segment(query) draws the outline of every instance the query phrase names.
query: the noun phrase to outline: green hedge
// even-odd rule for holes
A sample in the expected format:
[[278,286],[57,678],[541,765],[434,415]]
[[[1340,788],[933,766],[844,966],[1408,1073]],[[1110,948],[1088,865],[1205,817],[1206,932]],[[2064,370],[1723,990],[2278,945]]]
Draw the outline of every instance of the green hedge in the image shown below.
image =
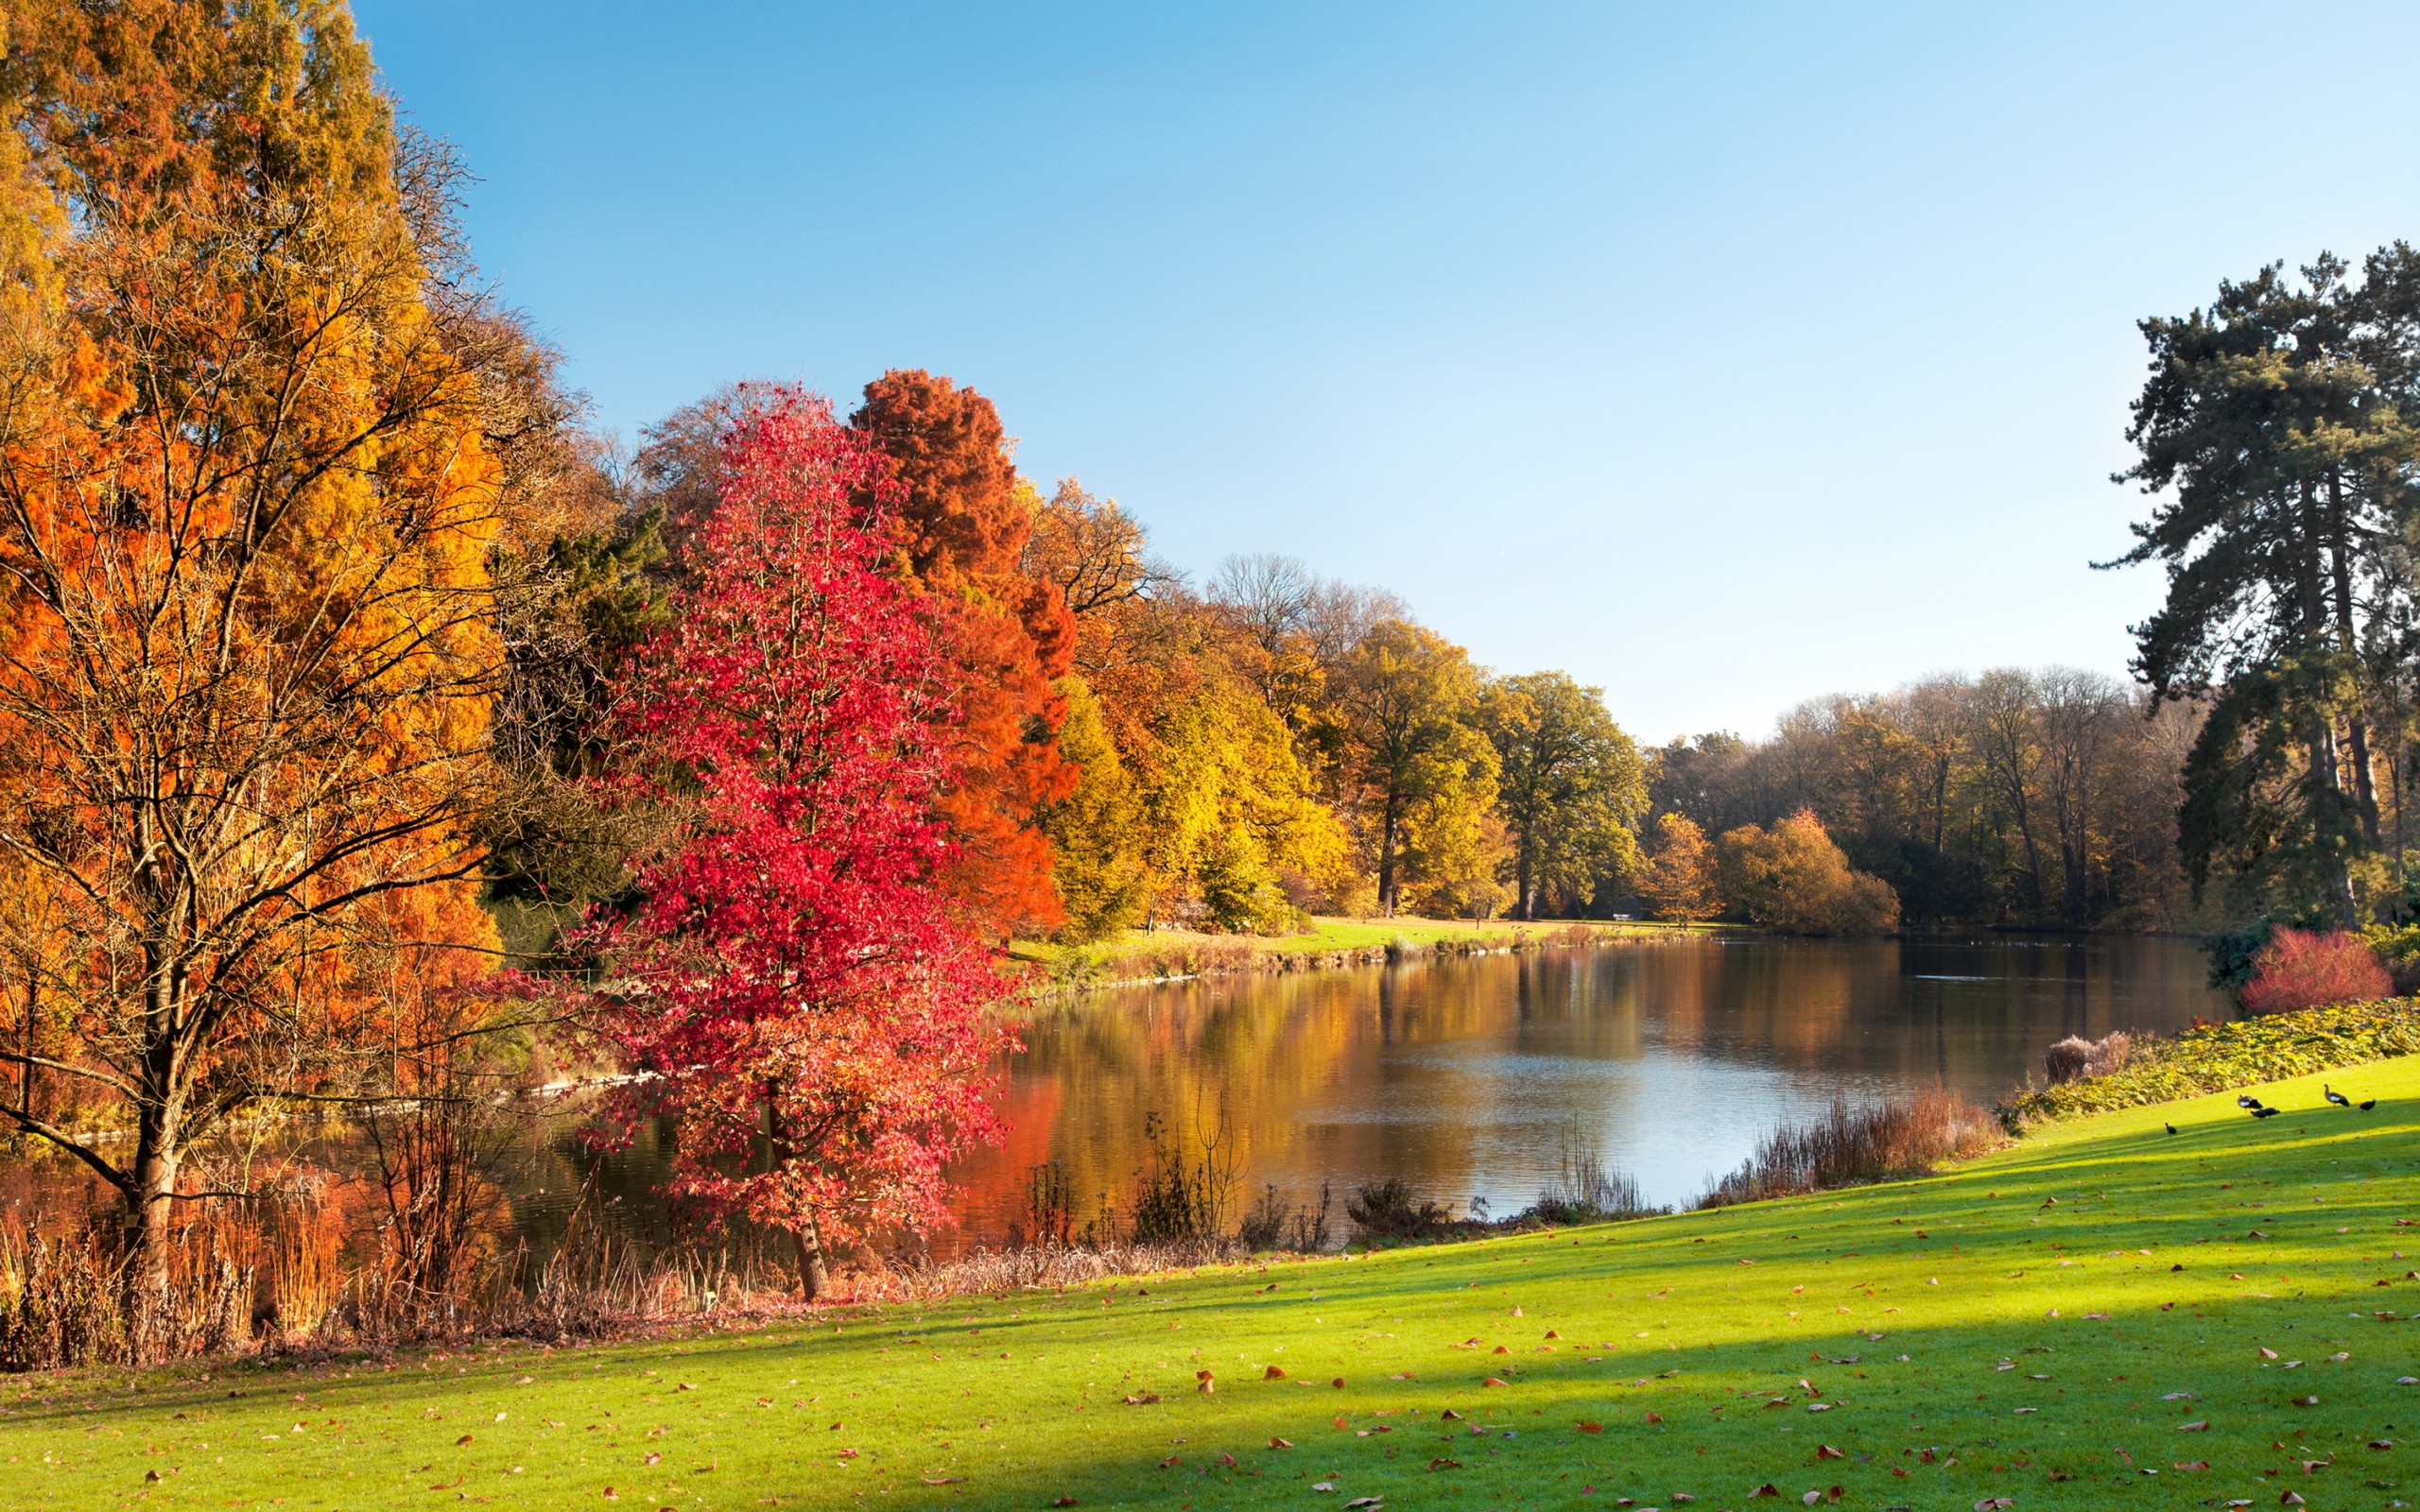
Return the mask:
[[2395,999],[2311,1009],[2200,1026],[2170,1038],[2138,1042],[2125,1069],[2112,1074],[2026,1092],[1994,1109],[2013,1133],[2031,1123],[2170,1101],[2404,1055],[2420,1054],[2420,999]]

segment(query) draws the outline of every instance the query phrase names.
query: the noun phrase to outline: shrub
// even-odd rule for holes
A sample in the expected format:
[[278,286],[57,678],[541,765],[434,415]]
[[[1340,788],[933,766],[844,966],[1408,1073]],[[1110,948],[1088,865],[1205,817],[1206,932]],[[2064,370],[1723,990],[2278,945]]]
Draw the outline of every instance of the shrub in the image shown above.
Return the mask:
[[2410,995],[2420,988],[2420,924],[2406,924],[2401,926],[2375,926],[2364,932],[2364,940],[2391,975],[2396,995]]
[[1978,1154],[1991,1145],[1996,1133],[1989,1113],[1959,1094],[1938,1089],[1877,1105],[1855,1106],[1837,1096],[1824,1116],[1805,1125],[1779,1125],[1763,1138],[1754,1155],[1738,1170],[1720,1179],[1699,1202],[1703,1209],[1920,1175],[1946,1160]]
[[1803,811],[1781,820],[1770,831],[1752,824],[1725,833],[1717,843],[1720,895],[1752,920],[1795,935],[1847,935],[1884,933],[1896,927],[1900,916],[1897,897],[1882,879],[1851,869],[1845,857],[1812,813]]
[[2104,1076],[2123,1068],[2131,1054],[2132,1037],[2120,1029],[2097,1041],[2072,1035],[2049,1047],[2044,1056],[2047,1079],[2055,1086],[2090,1076]]
[[1347,1215],[1366,1237],[1417,1238],[1431,1237],[1452,1228],[1451,1212],[1430,1200],[1419,1198],[1410,1184],[1399,1177],[1391,1177],[1380,1182],[1361,1185],[1347,1205]]
[[1574,1118],[1559,1134],[1555,1171],[1532,1207],[1507,1222],[1516,1228],[1530,1220],[1547,1225],[1565,1226],[1624,1220],[1664,1214],[1670,1210],[1647,1203],[1634,1177],[1606,1166],[1600,1150]]
[[2030,1123],[2175,1100],[2420,1052],[2420,1006],[2405,999],[2319,1008],[2200,1026],[2169,1039],[2152,1039],[2135,1046],[2127,1066],[2112,1074],[2024,1093],[1995,1109],[2006,1127],[2014,1132]]
[[2350,934],[2281,929],[2252,956],[2253,975],[2238,994],[2239,1004],[2250,1013],[2268,1014],[2378,999],[2393,993],[2393,980],[2367,942]]

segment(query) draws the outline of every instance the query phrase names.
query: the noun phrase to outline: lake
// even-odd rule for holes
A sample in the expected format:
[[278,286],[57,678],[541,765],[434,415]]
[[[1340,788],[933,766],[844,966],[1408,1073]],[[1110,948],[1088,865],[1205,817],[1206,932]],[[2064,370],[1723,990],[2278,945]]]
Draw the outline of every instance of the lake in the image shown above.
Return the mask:
[[[1478,1197],[1500,1216],[1534,1201],[1575,1126],[1655,1203],[1684,1205],[1745,1159],[1763,1129],[1820,1110],[1836,1093],[1862,1099],[1944,1085],[1987,1104],[2038,1070],[2044,1048],[2071,1032],[2095,1038],[2114,1028],[2167,1033],[2233,1013],[2228,998],[2205,986],[2205,958],[2195,941],[2173,937],[1987,936],[1969,939],[1795,940],[1693,936],[1581,950],[1417,960],[1391,967],[1212,979],[1104,990],[1037,1008],[1004,1072],[1008,1142],[960,1163],[962,1229],[938,1248],[1001,1237],[1025,1219],[1032,1169],[1055,1160],[1066,1174],[1080,1223],[1105,1199],[1122,1208],[1147,1158],[1146,1121],[1156,1114],[1188,1145],[1213,1139],[1236,1174],[1238,1205],[1272,1183],[1289,1202],[1316,1202],[1322,1181],[1333,1183],[1340,1228],[1345,1196],[1357,1184],[1396,1176],[1461,1211]],[[523,1228],[543,1240],[578,1183],[559,1141],[514,1185]],[[623,1225],[644,1230],[658,1164],[644,1143],[599,1173]]]

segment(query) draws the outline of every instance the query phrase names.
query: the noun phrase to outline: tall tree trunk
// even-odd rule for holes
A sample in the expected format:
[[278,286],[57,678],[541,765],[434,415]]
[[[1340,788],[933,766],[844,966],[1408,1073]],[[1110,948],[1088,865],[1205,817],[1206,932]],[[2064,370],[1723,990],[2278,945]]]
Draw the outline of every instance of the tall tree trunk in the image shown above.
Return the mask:
[[2339,825],[2342,799],[2333,729],[2323,713],[2314,709],[2307,718],[2306,739],[2308,749],[2308,781],[2314,843],[2321,856],[2322,884],[2340,928],[2349,931],[2359,928],[2360,920]]
[[2329,482],[2332,610],[2339,648],[2355,676],[2353,708],[2348,712],[2346,750],[2352,768],[2354,792],[2366,846],[2375,850],[2381,842],[2380,821],[2368,735],[2366,679],[2361,676],[2351,577],[2351,521],[2346,510],[2341,469],[2331,472]]
[[[2321,855],[2322,884],[2329,906],[2338,914],[2340,928],[2358,928],[2358,917],[2341,833],[2342,774],[2327,686],[2312,682],[2300,690],[2303,705],[2301,717],[2308,758],[2308,815],[2313,843]],[[2303,532],[2295,566],[2299,601],[2301,644],[2311,650],[2326,643],[2332,628],[2341,633],[2342,627],[2329,611],[2324,581],[2330,574],[2325,558],[2335,534],[2320,517],[2318,489],[2307,474],[2299,489]]]
[[1525,921],[1533,921],[1536,916],[1533,885],[1534,858],[1534,826],[1531,822],[1522,827],[1518,848],[1516,886],[1517,896],[1517,917]]
[[41,997],[40,979],[29,964],[25,992],[25,1005],[20,1051],[21,1055],[18,1107],[27,1117],[40,1117],[36,1105],[36,1070],[32,1058],[38,1052],[37,1027]]
[[1399,819],[1400,799],[1391,791],[1386,799],[1382,818],[1381,847],[1378,865],[1378,899],[1381,917],[1393,918],[1396,904],[1395,858]]

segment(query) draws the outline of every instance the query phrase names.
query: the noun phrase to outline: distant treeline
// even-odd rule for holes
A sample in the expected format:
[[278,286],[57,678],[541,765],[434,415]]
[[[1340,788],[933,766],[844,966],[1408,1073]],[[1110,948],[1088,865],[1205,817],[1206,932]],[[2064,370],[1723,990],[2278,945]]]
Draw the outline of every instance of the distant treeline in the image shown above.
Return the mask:
[[2185,703],[2152,704],[2143,692],[2105,674],[2052,668],[1991,670],[1979,678],[1941,677],[1884,695],[1835,696],[1800,704],[1761,742],[1720,732],[1675,742],[1650,753],[1650,794],[1655,813],[1683,815],[1708,836],[1811,813],[1857,868],[1890,884],[1905,923],[2156,929],[2183,921],[2192,903],[2175,845],[2180,767],[2200,725],[2195,707]]

